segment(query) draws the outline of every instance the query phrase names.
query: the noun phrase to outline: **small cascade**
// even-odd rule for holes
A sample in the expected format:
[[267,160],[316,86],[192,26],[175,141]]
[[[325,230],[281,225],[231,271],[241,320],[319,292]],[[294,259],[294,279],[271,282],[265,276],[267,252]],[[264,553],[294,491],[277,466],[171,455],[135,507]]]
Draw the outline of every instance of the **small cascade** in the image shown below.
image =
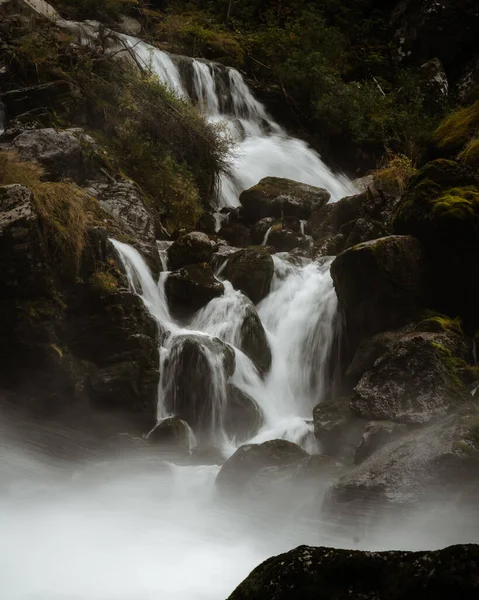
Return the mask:
[[266,246],[271,232],[273,228],[273,226],[270,226],[266,232],[261,245],[264,246]]
[[133,52],[140,63],[151,69],[163,82],[180,95],[189,98],[204,110],[212,122],[221,123],[236,143],[236,147],[230,158],[232,177],[224,177],[220,183],[219,206],[239,206],[239,194],[267,176],[283,177],[328,189],[333,201],[354,193],[354,185],[343,175],[335,175],[322,161],[319,155],[303,141],[291,137],[270,117],[261,103],[255,99],[242,76],[236,69],[206,61],[168,54],[133,37],[118,34],[120,40]]
[[[155,283],[147,266],[139,253],[132,246],[112,240],[124,266],[132,290],[139,295],[158,324],[160,331],[160,378],[157,416],[159,420],[175,415],[189,422],[200,443],[211,444],[229,453],[234,450],[234,437],[226,435],[225,426],[229,408],[228,385],[232,384],[253,399],[263,416],[264,426],[251,440],[257,442],[280,437],[299,444],[309,451],[316,450],[312,420],[312,409],[327,393],[329,359],[335,338],[337,302],[329,271],[331,259],[324,259],[322,263],[292,262],[287,255],[274,255],[275,272],[270,293],[258,306],[258,314],[265,329],[272,354],[272,366],[265,380],[261,378],[254,364],[241,350],[241,329],[246,317],[256,310],[251,301],[224,280],[225,293],[198,312],[188,325],[179,323],[170,314],[165,294],[166,270],[160,274],[159,282]],[[164,243],[160,243],[160,252],[166,253]]]

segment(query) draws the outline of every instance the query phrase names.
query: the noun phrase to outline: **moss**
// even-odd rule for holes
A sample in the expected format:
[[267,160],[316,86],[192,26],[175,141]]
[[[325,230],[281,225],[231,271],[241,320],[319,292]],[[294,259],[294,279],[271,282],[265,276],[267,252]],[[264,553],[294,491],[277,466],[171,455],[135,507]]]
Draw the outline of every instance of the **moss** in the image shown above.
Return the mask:
[[476,137],[469,142],[464,149],[459,155],[458,158],[463,161],[467,165],[473,167],[479,167],[479,138]]
[[464,145],[472,135],[474,135],[479,127],[479,100],[473,104],[467,107],[458,110],[444,119],[434,133],[433,138],[438,147],[444,149],[458,149]]
[[437,355],[448,372],[451,385],[452,391],[456,393],[458,398],[463,398],[467,392],[467,390],[463,382],[458,375],[457,368],[456,357],[453,356],[451,351],[443,345],[436,342],[431,342],[431,346],[435,349]]
[[461,335],[463,335],[460,318],[453,319],[447,316],[426,311],[424,315],[425,317],[415,328],[416,331],[436,332],[440,333],[443,332],[452,332]]
[[119,284],[118,280],[112,272],[102,271],[96,271],[90,278],[88,282],[91,289],[96,293],[100,295],[107,295],[113,293],[118,290]]

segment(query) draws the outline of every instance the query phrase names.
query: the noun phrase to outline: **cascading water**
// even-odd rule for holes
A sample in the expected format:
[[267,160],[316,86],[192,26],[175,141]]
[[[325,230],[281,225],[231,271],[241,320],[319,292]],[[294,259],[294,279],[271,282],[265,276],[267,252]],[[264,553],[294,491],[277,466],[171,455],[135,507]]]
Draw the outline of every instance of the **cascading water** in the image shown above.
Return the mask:
[[[321,264],[305,261],[300,265],[292,263],[288,257],[274,256],[275,272],[270,293],[259,306],[258,313],[267,333],[272,353],[272,364],[268,376],[263,380],[252,362],[240,349],[241,327],[249,311],[255,310],[251,302],[226,280],[224,295],[213,300],[193,318],[189,325],[183,325],[174,320],[169,311],[164,289],[167,273],[162,273],[156,286],[146,264],[139,253],[128,245],[112,240],[122,260],[132,289],[141,296],[148,310],[157,321],[161,331],[160,364],[161,375],[158,406],[158,419],[166,418],[172,413],[191,416],[208,436],[208,442],[222,447],[225,452],[231,451],[233,439],[228,441],[224,428],[228,404],[227,391],[228,377],[226,371],[224,354],[214,352],[217,338],[235,350],[235,367],[230,381],[254,400],[264,415],[264,425],[253,441],[282,438],[298,443],[310,451],[316,449],[311,420],[312,408],[325,395],[328,361],[335,335],[336,297],[329,272],[330,261],[326,259]],[[199,365],[203,382],[191,387],[185,399],[184,376],[188,371],[190,379]]]
[[269,116],[261,103],[256,100],[238,71],[218,64],[168,54],[133,37],[121,36],[122,40],[130,47],[139,61],[150,68],[166,84],[179,94],[190,98],[206,112],[212,122],[221,122],[238,145],[231,157],[232,177],[223,177],[221,183],[220,206],[238,206],[240,193],[267,176],[278,176],[325,188],[330,192],[333,202],[354,192],[354,187],[344,175],[334,175],[317,154],[303,141],[291,137]]

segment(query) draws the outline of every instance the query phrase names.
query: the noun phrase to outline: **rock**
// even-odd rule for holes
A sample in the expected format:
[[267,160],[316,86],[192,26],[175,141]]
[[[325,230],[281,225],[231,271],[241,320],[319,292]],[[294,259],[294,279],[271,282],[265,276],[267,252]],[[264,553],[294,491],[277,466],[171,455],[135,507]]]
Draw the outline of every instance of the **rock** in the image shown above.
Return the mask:
[[370,338],[365,339],[359,346],[346,372],[346,377],[349,383],[354,386],[366,371],[372,369],[376,361],[389,350],[404,332],[400,330],[396,331],[382,332]]
[[325,205],[319,209],[315,209],[312,213],[307,223],[306,231],[311,234],[315,241],[319,241],[323,239],[334,235],[338,232],[337,228],[333,226],[333,220],[332,222],[334,206],[338,203],[331,203]]
[[479,545],[462,545],[437,551],[405,552],[366,552],[318,547],[303,546],[267,560],[255,569],[230,596],[229,600],[322,600],[330,599],[371,600],[435,600],[459,597],[463,600],[473,600],[479,594],[478,568]]
[[204,212],[201,217],[197,225],[197,230],[208,235],[215,235],[216,233],[217,224],[215,216],[209,212]]
[[227,389],[228,405],[225,418],[224,427],[227,435],[237,443],[250,439],[255,435],[262,426],[264,422],[264,418],[262,412],[257,403],[253,398],[233,384],[228,384]]
[[126,15],[121,15],[118,22],[116,23],[115,28],[119,30],[120,32],[130,36],[138,37],[142,32],[142,26],[140,22],[134,18]]
[[390,420],[404,423],[421,424],[445,415],[459,403],[466,400],[468,392],[457,376],[451,352],[437,341],[433,334],[414,333],[403,336],[386,353],[376,360],[372,369],[364,374],[354,389],[351,405],[354,412],[360,417],[371,420]]
[[343,249],[345,250],[363,242],[374,240],[388,235],[387,228],[377,221],[371,219],[359,218],[343,225],[340,229],[340,233],[344,239]]
[[352,461],[354,457],[357,445],[360,443],[362,435],[366,426],[366,421],[359,418],[350,410],[350,397],[341,397],[318,404],[313,410],[314,432],[320,444],[321,452],[327,456],[336,457]]
[[340,234],[336,234],[336,235],[323,238],[322,240],[313,244],[312,253],[313,259],[317,260],[323,257],[334,256],[338,255],[344,248],[345,243],[346,239],[344,235]]
[[42,129],[26,130],[15,138],[12,143],[12,148],[18,152],[23,160],[36,161],[44,167],[49,177],[53,179],[64,179],[69,177],[82,184],[86,178],[86,170],[80,141],[72,131],[58,131],[52,128]]
[[182,236],[171,245],[168,250],[168,266],[170,270],[174,270],[179,269],[187,265],[191,265],[201,263],[206,263],[211,264],[214,250],[214,244],[205,233],[197,232],[193,232]]
[[442,63],[438,58],[434,58],[421,65],[419,72],[420,77],[422,81],[422,85],[425,92],[432,101],[438,103],[442,102],[447,98],[449,90],[449,84],[447,76]]
[[467,502],[477,502],[479,487],[479,448],[477,432],[478,422],[477,415],[451,416],[440,422],[423,429],[418,429],[389,443],[378,450],[335,484],[325,504],[325,509],[331,511],[332,515],[347,515],[352,518],[356,513],[365,514],[371,509],[371,515],[375,522],[379,520],[381,507],[414,507],[423,498],[430,500],[439,497],[442,504],[453,498],[455,503]]
[[29,86],[18,89],[0,92],[0,101],[4,105],[5,111],[9,121],[26,112],[47,107],[54,109],[64,110],[66,106],[72,101],[73,93],[71,85],[65,80],[58,81]]
[[314,209],[318,209],[329,201],[330,195],[325,189],[313,187],[305,184],[286,179],[270,177],[263,179],[254,187],[241,193],[240,200],[244,213],[244,218],[247,223],[254,223],[266,217],[274,217],[279,219],[286,215],[303,219],[308,219]]
[[151,432],[149,432],[147,439],[150,444],[181,452],[189,455],[194,437],[187,423],[176,417],[169,417],[158,422]]
[[408,426],[386,421],[373,421],[368,424],[364,432],[360,443],[356,450],[355,459],[355,464],[359,464],[375,453],[378,449],[395,440],[399,437],[408,433]]
[[289,229],[280,225],[273,227],[268,237],[267,245],[273,247],[276,252],[289,252],[295,248],[298,247],[301,242],[301,237]]
[[172,312],[179,315],[195,312],[207,305],[212,299],[221,296],[224,292],[224,285],[216,279],[210,266],[204,262],[200,264],[189,265],[171,272],[168,276],[165,286],[166,295]]
[[259,471],[267,467],[271,467],[296,463],[308,457],[308,453],[292,442],[277,439],[259,444],[249,444],[241,446],[223,465],[217,477],[216,482],[217,487],[221,490],[236,493],[242,490]]
[[253,304],[245,303],[245,312],[242,324],[240,329],[237,347],[248,356],[257,368],[261,376],[265,377],[269,371],[272,361],[271,349],[263,325]]
[[233,375],[235,368],[235,357],[232,348],[217,338],[192,333],[174,337],[163,365],[162,381],[165,407],[168,412],[187,422],[200,440],[211,442],[213,435],[218,431],[221,415],[221,407],[227,404],[227,390],[226,385],[229,377]]
[[475,328],[479,322],[477,307],[479,300],[479,280],[471,274],[470,265],[479,262],[479,179],[472,169],[468,169],[453,161],[441,159],[426,164],[411,180],[403,195],[394,215],[393,224],[396,233],[415,235],[424,246],[429,304],[434,309],[453,317],[461,316],[467,327]]
[[268,295],[274,271],[274,262],[267,249],[258,247],[254,247],[238,251],[229,258],[223,275],[231,282],[235,289],[239,289],[256,304]]
[[124,180],[115,180],[105,184],[99,183],[93,186],[96,193],[95,196],[99,201],[101,206],[106,212],[119,221],[123,230],[133,236],[150,243],[154,243],[155,239],[155,234],[154,219],[147,207],[143,196],[140,190],[132,181]]
[[278,221],[272,217],[267,217],[258,221],[251,229],[251,235],[252,243],[259,246],[263,244],[265,237],[269,229]]
[[232,222],[227,224],[221,228],[218,234],[221,238],[225,239],[230,245],[240,248],[246,247],[251,245],[251,241],[250,232],[248,228],[244,225],[236,222]]
[[363,337],[401,324],[414,315],[424,302],[424,291],[423,287],[424,269],[422,249],[418,241],[410,236],[389,236],[354,246],[339,255],[332,264],[331,271],[340,307],[344,312],[346,318],[347,334],[354,348]]

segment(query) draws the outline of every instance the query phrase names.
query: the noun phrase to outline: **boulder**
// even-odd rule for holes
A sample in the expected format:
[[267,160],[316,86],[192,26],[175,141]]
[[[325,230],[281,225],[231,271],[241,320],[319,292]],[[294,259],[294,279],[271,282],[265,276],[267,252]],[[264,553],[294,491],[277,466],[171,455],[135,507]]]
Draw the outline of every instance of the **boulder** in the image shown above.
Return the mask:
[[373,421],[368,424],[362,436],[361,441],[356,450],[355,457],[355,464],[359,464],[371,456],[380,448],[404,435],[408,432],[408,426],[388,421]]
[[267,560],[257,567],[237,588],[230,596],[229,600],[324,600],[330,599],[371,600],[435,600],[453,598],[472,600],[479,594],[478,564],[479,560],[479,545],[451,546],[443,550],[414,552],[367,552],[319,547],[303,546]]
[[246,247],[251,245],[251,241],[250,232],[248,228],[244,225],[240,223],[235,222],[231,222],[222,227],[218,233],[218,235],[225,240],[232,246],[240,248]]
[[352,409],[360,417],[370,420],[390,420],[404,423],[421,424],[445,415],[468,397],[468,391],[458,377],[451,351],[438,342],[443,338],[427,333],[414,333],[402,336],[388,351],[375,361],[374,366],[362,376],[355,388],[351,402]]
[[349,397],[340,397],[332,400],[328,400],[317,405],[314,409],[313,414],[314,430],[315,436],[319,442],[322,453],[328,456],[353,461],[357,446],[360,442],[367,423],[366,421],[357,417],[351,410]]
[[148,434],[147,439],[150,444],[182,453],[187,454],[190,452],[194,436],[186,422],[176,417],[169,417],[159,421],[153,429]]
[[206,263],[188,265],[172,272],[168,275],[165,286],[166,295],[170,306],[171,311],[179,316],[197,311],[205,306],[213,299],[223,295],[224,291],[224,287],[222,283],[216,279],[210,266]]
[[255,223],[251,230],[251,237],[252,243],[259,246],[264,244],[265,239],[266,235],[270,229],[277,221],[274,217],[267,217],[262,219]]
[[30,161],[35,161],[41,164],[50,178],[54,180],[72,178],[78,183],[84,183],[87,175],[80,139],[75,134],[76,130],[58,131],[52,128],[25,130],[12,141],[12,148],[18,152],[23,160]]
[[227,383],[235,368],[235,357],[232,348],[217,338],[192,333],[176,336],[171,341],[163,364],[162,381],[163,394],[166,411],[187,422],[201,441],[212,442],[216,434],[220,433],[222,412],[227,404]]
[[254,187],[241,193],[240,199],[245,221],[249,223],[254,223],[266,217],[273,217],[277,219],[288,216],[304,219],[308,219],[314,209],[318,209],[330,200],[330,194],[324,189],[311,186],[291,180],[273,177],[264,178]]
[[236,386],[232,384],[227,384],[227,408],[224,423],[224,428],[229,438],[234,439],[236,443],[243,442],[251,438],[257,433],[264,423],[264,416],[256,401],[252,397]]
[[279,225],[277,226],[273,226],[267,240],[267,245],[272,247],[277,252],[289,252],[300,245],[302,237],[288,228]]
[[363,243],[353,247],[340,254],[332,263],[331,272],[340,307],[344,312],[346,319],[347,334],[354,348],[363,337],[401,324],[411,318],[424,303],[424,291],[423,287],[424,271],[423,255],[420,243],[412,236],[390,236]]
[[441,159],[426,164],[411,180],[403,195],[394,215],[393,226],[396,233],[413,235],[419,239],[424,247],[429,303],[431,307],[452,317],[461,316],[469,327],[477,327],[479,320],[477,309],[479,301],[479,280],[471,274],[470,265],[479,262],[479,179],[472,169],[468,169],[453,161]]
[[334,515],[346,515],[350,518],[357,514],[366,514],[371,510],[371,520],[378,522],[381,508],[405,508],[415,506],[422,499],[433,500],[439,498],[442,504],[453,498],[455,502],[477,502],[479,490],[479,454],[478,419],[476,415],[460,415],[449,417],[426,428],[414,430],[377,450],[368,458],[339,480],[333,487],[323,509]]
[[379,222],[371,219],[366,219],[362,217],[344,224],[340,229],[340,233],[344,238],[344,242],[343,249],[347,249],[363,242],[374,240],[383,237],[387,236],[388,232],[387,228]]
[[274,271],[274,261],[266,248],[256,247],[251,247],[237,252],[229,258],[223,275],[231,282],[235,289],[239,289],[256,304],[268,295]]
[[216,479],[216,484],[219,490],[235,493],[241,492],[250,481],[254,477],[264,468],[296,463],[308,457],[308,453],[294,443],[284,440],[277,439],[259,444],[249,444],[241,446],[223,465]]
[[174,270],[179,269],[187,265],[202,263],[206,263],[210,264],[212,260],[215,245],[206,234],[199,232],[193,232],[182,236],[175,241],[168,249],[168,265],[170,270]]
[[266,334],[264,327],[254,306],[248,302],[245,306],[245,314],[240,329],[237,347],[248,356],[257,368],[261,376],[265,377],[269,371],[272,361],[271,349]]

